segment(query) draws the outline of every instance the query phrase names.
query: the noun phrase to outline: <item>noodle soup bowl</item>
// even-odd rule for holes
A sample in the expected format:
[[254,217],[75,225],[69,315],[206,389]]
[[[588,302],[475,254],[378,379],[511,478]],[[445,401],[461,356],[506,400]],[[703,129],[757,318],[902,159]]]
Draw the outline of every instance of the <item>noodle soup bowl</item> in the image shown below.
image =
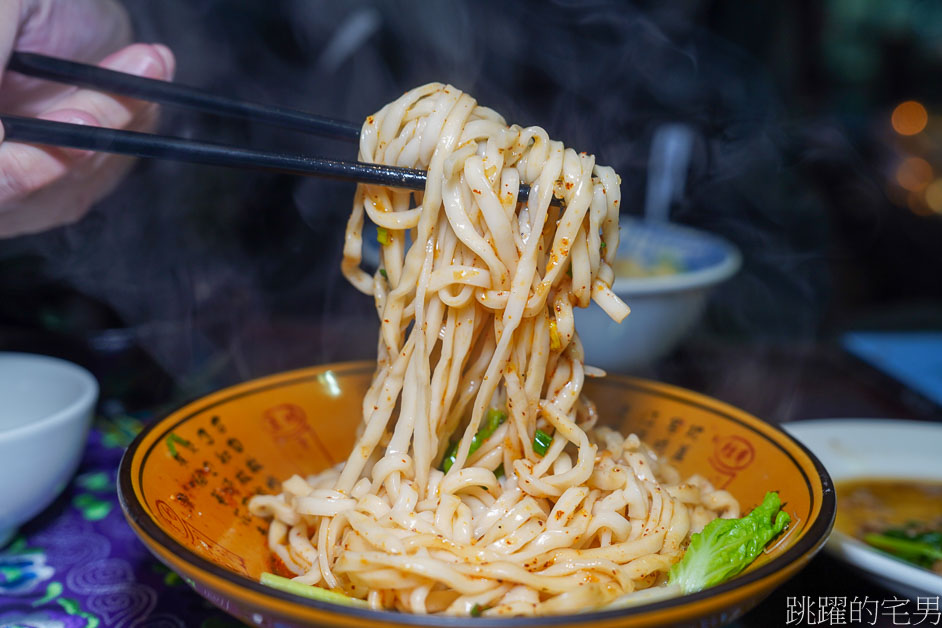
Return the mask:
[[147,427],[127,450],[119,470],[119,494],[128,522],[149,549],[205,598],[250,625],[277,626],[329,625],[348,626],[463,626],[519,628],[545,626],[643,626],[720,625],[741,616],[804,566],[822,546],[833,524],[835,501],[827,473],[810,452],[783,432],[738,409],[696,393],[659,383],[615,375],[586,383],[586,392],[597,403],[603,422],[639,435],[686,476],[698,473],[735,495],[746,511],[760,503],[767,490],[778,491],[793,523],[750,567],[730,581],[698,593],[666,599],[649,596],[629,607],[588,610],[582,614],[508,618],[428,616],[364,609],[311,600],[259,584],[261,573],[280,571],[267,546],[267,522],[248,513],[247,502],[255,492],[280,492],[281,481],[295,474],[311,474],[344,460],[354,443],[363,398],[375,365],[361,362],[326,365],[270,376],[225,389],[186,405]]

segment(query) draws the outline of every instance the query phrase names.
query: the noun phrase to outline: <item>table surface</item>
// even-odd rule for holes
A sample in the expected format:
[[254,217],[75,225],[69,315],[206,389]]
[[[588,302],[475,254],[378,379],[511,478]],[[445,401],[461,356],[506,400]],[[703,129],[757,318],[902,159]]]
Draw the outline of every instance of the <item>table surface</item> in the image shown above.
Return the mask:
[[[0,628],[11,626],[197,626],[204,628],[242,625],[194,593],[180,578],[152,557],[125,523],[115,492],[116,469],[125,445],[152,415],[146,412],[97,417],[80,469],[60,498],[41,515],[24,526],[11,544],[0,550]],[[697,390],[738,406],[773,423],[825,417],[892,417],[936,421],[942,420],[939,409],[919,399],[828,345],[749,346],[695,342],[645,375]],[[733,625],[743,628],[794,625],[940,625],[937,612],[918,600],[907,600],[862,578],[859,573],[821,553],[809,566]]]

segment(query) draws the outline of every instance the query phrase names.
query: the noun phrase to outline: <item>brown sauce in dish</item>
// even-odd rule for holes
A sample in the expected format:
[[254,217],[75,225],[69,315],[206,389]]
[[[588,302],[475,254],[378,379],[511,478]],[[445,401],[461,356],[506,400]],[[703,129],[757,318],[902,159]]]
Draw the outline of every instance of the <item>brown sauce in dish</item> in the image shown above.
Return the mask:
[[889,528],[895,528],[915,524],[926,529],[942,530],[942,481],[932,481],[878,478],[860,478],[835,483],[838,504],[835,528],[858,539],[869,533],[881,533]]

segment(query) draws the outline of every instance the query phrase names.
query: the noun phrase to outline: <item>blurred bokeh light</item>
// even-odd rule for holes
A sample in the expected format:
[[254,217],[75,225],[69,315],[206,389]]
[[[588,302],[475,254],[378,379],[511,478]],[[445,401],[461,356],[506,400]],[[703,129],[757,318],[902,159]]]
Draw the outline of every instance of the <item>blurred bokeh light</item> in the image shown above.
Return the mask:
[[921,103],[914,101],[906,101],[899,104],[893,111],[891,118],[891,122],[895,131],[901,135],[916,135],[924,130],[928,121],[928,114],[926,109]]

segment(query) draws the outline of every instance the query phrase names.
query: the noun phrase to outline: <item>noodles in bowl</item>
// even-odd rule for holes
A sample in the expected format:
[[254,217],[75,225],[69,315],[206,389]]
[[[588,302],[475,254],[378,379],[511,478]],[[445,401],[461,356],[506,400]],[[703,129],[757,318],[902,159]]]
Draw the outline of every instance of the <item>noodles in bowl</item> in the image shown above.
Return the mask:
[[[297,474],[308,478],[342,462],[356,444],[358,417],[376,362],[325,364],[250,380],[197,399],[149,423],[125,452],[118,475],[118,491],[128,523],[147,548],[203,597],[249,625],[297,627],[316,625],[412,628],[442,626],[460,628],[536,628],[551,625],[561,628],[645,628],[681,625],[720,625],[741,615],[804,566],[821,547],[831,527],[836,501],[826,473],[808,452],[779,429],[730,405],[675,386],[615,375],[588,379],[584,390],[597,406],[599,424],[623,434],[636,433],[656,454],[659,461],[667,460],[684,476],[699,474],[736,497],[745,511],[762,501],[765,491],[777,489],[793,522],[745,571],[723,583],[693,594],[651,599],[677,592],[659,585],[615,600],[631,607],[586,608],[566,615],[487,618],[472,615],[424,615],[351,606],[345,595],[320,596],[326,589],[290,581],[299,592],[266,586],[266,572],[292,575],[266,544],[270,524],[248,513],[246,506],[253,495],[279,491],[283,480]],[[709,525],[738,520],[718,519]],[[681,564],[694,552],[688,549]]]
[[[270,520],[267,544],[294,582],[335,592],[374,608],[433,614],[500,616],[569,613],[601,607],[623,596],[664,583],[696,534],[715,519],[740,517],[738,500],[700,476],[683,477],[636,436],[597,426],[598,412],[582,391],[586,377],[604,374],[587,366],[571,312],[593,300],[613,319],[620,322],[630,311],[611,290],[618,239],[619,179],[613,170],[552,140],[541,128],[513,126],[454,87],[433,83],[410,91],[366,120],[361,135],[360,160],[429,170],[423,193],[360,185],[348,223],[342,269],[353,285],[374,298],[381,323],[376,370],[362,404],[362,419],[356,442],[345,462],[316,474],[286,478],[279,493],[252,497],[250,512]],[[372,276],[360,269],[364,214],[377,225],[382,265]],[[532,187],[527,202],[518,208],[517,195],[521,182]]]

